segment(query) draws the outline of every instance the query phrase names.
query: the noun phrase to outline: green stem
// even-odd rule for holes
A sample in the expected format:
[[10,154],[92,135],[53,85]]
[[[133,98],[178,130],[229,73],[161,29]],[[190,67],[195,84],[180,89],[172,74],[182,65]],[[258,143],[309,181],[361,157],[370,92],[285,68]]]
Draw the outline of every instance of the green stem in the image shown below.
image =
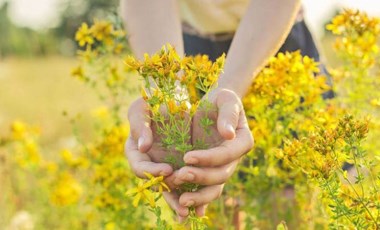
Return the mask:
[[[328,182],[324,180],[324,183],[328,189],[329,194],[333,200],[334,200],[337,205],[341,205],[339,200],[337,200],[335,194],[333,192],[331,187],[330,186],[329,182]],[[350,219],[344,211],[343,213],[344,217],[346,217],[348,221],[352,223],[355,227],[355,224],[351,218]]]
[[373,222],[374,220],[374,222],[377,227],[377,222],[370,211],[367,206],[364,202],[362,198],[358,193],[350,181],[350,179],[349,181],[346,177],[345,179],[349,184],[351,188],[352,188],[356,195],[358,199],[365,209],[371,218]]

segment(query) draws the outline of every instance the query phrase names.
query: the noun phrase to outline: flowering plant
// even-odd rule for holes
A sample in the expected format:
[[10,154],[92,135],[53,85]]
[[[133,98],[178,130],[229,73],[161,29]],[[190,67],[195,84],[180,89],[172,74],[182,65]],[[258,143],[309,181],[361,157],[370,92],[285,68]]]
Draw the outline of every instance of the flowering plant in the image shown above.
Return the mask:
[[[142,77],[144,81],[144,86],[141,91],[143,98],[148,106],[150,113],[149,119],[152,120],[152,128],[159,136],[153,137],[155,142],[152,149],[147,153],[153,161],[169,163],[174,169],[178,169],[184,166],[183,158],[186,152],[196,149],[202,149],[207,148],[206,138],[210,133],[210,126],[216,122],[209,118],[209,113],[213,112],[212,104],[206,100],[209,92],[214,86],[223,67],[224,60],[224,56],[220,57],[213,63],[209,60],[207,56],[201,56],[180,58],[173,47],[167,45],[162,48],[160,52],[151,56],[145,53],[143,61],[137,60],[131,56],[127,57],[125,62],[128,67],[138,72]],[[199,123],[206,136],[199,139],[192,138],[191,133],[192,121],[199,108],[204,115],[200,119]],[[194,207],[191,207],[188,221],[191,229],[204,229],[202,219],[197,218]],[[180,194],[187,192],[192,192],[197,190],[200,185],[189,183],[185,183],[173,192]],[[201,100],[201,94],[206,99]],[[152,197],[148,199],[154,201]],[[155,203],[150,202],[151,206]],[[154,213],[160,213],[155,210]],[[157,143],[158,147],[154,147]],[[138,205],[136,201],[134,205]]]
[[[183,154],[190,150],[210,147],[209,131],[215,122],[215,109],[207,100],[223,67],[224,56],[213,63],[205,56],[179,57],[170,45],[164,46],[157,54],[146,55],[142,61],[127,55],[125,35],[119,23],[98,20],[92,25],[82,24],[76,36],[79,48],[78,54],[81,64],[72,70],[72,75],[94,89],[100,97],[104,105],[94,111],[94,136],[86,139],[76,125],[81,119],[66,114],[74,129],[75,143],[62,149],[53,149],[42,144],[39,139],[40,129],[17,120],[11,125],[9,135],[0,136],[0,180],[1,184],[0,211],[6,210],[4,218],[0,218],[1,225],[19,210],[28,210],[34,215],[36,228],[147,229],[181,229],[186,228],[172,220],[169,208],[159,199],[163,192],[184,192],[199,189],[199,185],[189,183],[176,189],[168,187],[164,176],[155,177],[146,173],[144,181],[135,178],[123,153],[124,143],[129,134],[129,130],[125,115],[130,97],[140,91],[149,112],[152,127],[160,134],[155,143],[160,155],[153,151],[148,153],[156,162],[168,162],[176,169],[184,167]],[[207,219],[200,219],[192,212],[187,223],[194,229],[206,228],[217,229],[241,226],[250,229],[294,228],[301,229],[379,229],[380,214],[379,193],[380,179],[379,104],[379,42],[380,20],[357,11],[345,10],[326,27],[337,36],[335,48],[341,61],[340,66],[330,70],[334,79],[333,89],[336,95],[334,99],[324,100],[322,94],[331,88],[319,73],[318,63],[307,57],[302,57],[299,52],[284,53],[270,59],[268,64],[256,78],[249,92],[244,99],[244,105],[256,143],[255,147],[240,163],[239,170],[226,185],[221,199],[209,205]],[[196,139],[190,138],[191,122],[199,115],[200,127],[205,135]],[[136,72],[142,77],[143,87],[137,91],[138,81],[133,80]],[[152,214],[146,211],[146,207],[151,210],[156,219],[152,221]]]

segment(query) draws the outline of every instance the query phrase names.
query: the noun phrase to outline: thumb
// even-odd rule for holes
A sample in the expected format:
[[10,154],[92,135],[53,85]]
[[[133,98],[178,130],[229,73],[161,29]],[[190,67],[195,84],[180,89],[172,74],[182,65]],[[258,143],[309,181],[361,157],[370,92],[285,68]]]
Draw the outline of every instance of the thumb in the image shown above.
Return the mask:
[[149,118],[149,110],[148,106],[145,101],[141,97],[131,104],[128,111],[128,118],[130,126],[130,134],[133,140],[137,142],[139,151],[144,153],[148,151],[151,147],[153,142],[153,136],[152,131],[150,126],[151,122]]
[[242,112],[243,108],[242,104],[238,96],[232,91],[224,89],[220,91],[217,95],[216,100],[216,104],[218,109],[217,128],[219,132],[222,137],[229,140],[234,139],[236,135],[235,131],[238,125],[240,114]]

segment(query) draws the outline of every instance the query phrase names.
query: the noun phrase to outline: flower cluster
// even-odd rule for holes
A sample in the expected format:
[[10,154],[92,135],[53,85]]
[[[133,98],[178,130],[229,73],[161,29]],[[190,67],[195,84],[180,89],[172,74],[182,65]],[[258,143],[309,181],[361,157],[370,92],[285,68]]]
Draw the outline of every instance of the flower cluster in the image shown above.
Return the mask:
[[[192,123],[192,119],[199,107],[206,113],[205,117],[201,119],[201,124],[206,134],[209,127],[214,122],[207,117],[207,113],[211,109],[207,102],[207,94],[214,87],[219,75],[222,70],[224,62],[224,55],[216,60],[213,64],[206,56],[186,57],[182,58],[178,55],[173,47],[168,44],[161,49],[158,53],[152,55],[144,54],[144,60],[140,61],[131,56],[125,58],[125,63],[129,69],[136,71],[141,75],[145,83],[142,89],[142,97],[146,102],[150,110],[154,129],[156,129],[160,139],[158,144],[164,148],[164,155],[160,156],[156,153],[146,153],[155,161],[170,163],[174,169],[178,169],[184,166],[183,159],[184,154],[189,151],[205,145],[205,143],[201,144],[202,140],[192,140],[190,132]],[[152,199],[149,199],[149,193],[145,191],[150,182],[138,185],[134,191],[136,192],[135,205],[142,196],[148,201],[152,207]],[[203,225],[201,219],[197,217],[194,212],[190,212],[189,223],[192,229],[201,229]],[[185,184],[178,189],[178,193],[194,191],[199,187],[195,184]],[[201,100],[203,95],[206,99]],[[151,179],[158,180],[157,178],[151,178]]]
[[119,113],[125,103],[128,99],[130,94],[136,91],[134,82],[130,80],[129,76],[131,71],[124,67],[122,57],[127,52],[126,45],[126,34],[120,23],[112,23],[111,21],[99,20],[95,20],[93,25],[90,27],[84,22],[77,32],[76,39],[80,47],[85,45],[85,51],[78,50],[78,58],[81,64],[71,70],[71,76],[83,82],[97,91],[102,101],[113,107],[110,110],[111,120],[117,118],[119,123],[121,123]]
[[[190,142],[190,125],[191,120],[201,103],[202,96],[207,94],[215,85],[217,79],[222,70],[224,62],[224,56],[222,56],[213,63],[209,60],[207,56],[201,56],[180,58],[172,46],[167,45],[162,48],[160,52],[151,56],[144,54],[144,60],[140,61],[131,56],[127,57],[125,61],[127,67],[138,72],[143,78],[145,84],[141,91],[142,96],[149,106],[152,116],[152,120],[156,122],[158,129],[158,133],[163,134],[162,143],[165,148],[177,151],[182,155],[193,148]],[[184,164],[181,161],[182,157],[173,157],[177,158],[175,163],[168,158],[174,158],[170,155],[167,159],[177,168]],[[166,111],[167,117],[163,115],[162,111]]]
[[[303,57],[297,50],[296,52],[279,53],[276,57],[271,58],[267,66],[258,74],[243,101],[251,130],[256,142],[254,148],[248,155],[240,166],[239,178],[235,178],[230,195],[254,201],[255,205],[250,204],[244,205],[244,210],[257,219],[253,220],[247,219],[249,223],[256,223],[251,226],[267,229],[276,227],[277,220],[270,219],[274,214],[285,219],[286,210],[292,210],[294,206],[289,204],[289,200],[281,198],[284,189],[298,187],[296,192],[298,209],[307,209],[312,195],[312,189],[305,186],[305,176],[296,169],[285,168],[277,150],[282,147],[285,139],[296,139],[307,135],[309,131],[314,130],[316,124],[326,124],[328,120],[333,119],[337,109],[333,107],[327,107],[322,94],[331,88],[326,84],[326,77],[319,74],[319,64],[307,56]],[[309,222],[308,219],[315,217],[313,212],[296,214],[293,212],[292,217],[299,218],[297,223],[300,227]],[[274,204],[284,208],[280,211],[270,209]]]
[[[279,155],[281,156],[286,166],[299,170],[306,174],[316,184],[321,187],[323,194],[329,201],[326,206],[330,209],[331,221],[330,225],[338,228],[341,226],[349,226],[358,229],[377,229],[380,223],[379,218],[380,213],[379,192],[380,178],[376,178],[373,166],[379,163],[378,161],[374,162],[370,162],[366,153],[361,145],[368,133],[368,128],[369,124],[368,120],[355,120],[352,116],[346,115],[334,124],[334,128],[319,127],[318,131],[312,132],[306,137],[286,143],[285,147],[281,150]],[[348,163],[352,165],[351,171],[355,170],[356,178],[349,178],[347,171],[343,170],[343,166]],[[365,179],[365,173],[370,175]]]
[[345,10],[335,17],[332,23],[326,27],[336,35],[336,44],[335,49],[341,58],[345,61],[343,66],[336,68],[332,72],[336,85],[334,90],[339,96],[339,100],[336,100],[335,104],[340,107],[350,108],[351,113],[360,116],[368,116],[372,117],[370,125],[372,131],[370,132],[367,140],[363,144],[368,151],[375,155],[377,154],[380,147],[380,143],[376,141],[380,134],[379,130],[380,108],[378,104],[380,96],[380,79],[378,76],[380,69],[379,61],[380,55],[379,49],[380,45],[380,19],[375,17],[371,17],[362,12],[351,10]]
[[206,55],[200,56],[180,58],[173,48],[169,44],[162,48],[160,52],[151,56],[144,54],[144,60],[140,61],[130,56],[125,59],[125,63],[129,69],[137,71],[143,78],[145,82],[145,86],[142,90],[142,95],[151,107],[153,112],[158,112],[158,105],[162,104],[166,102],[168,106],[169,112],[185,112],[189,109],[187,104],[191,103],[190,108],[192,112],[196,111],[197,107],[202,96],[208,92],[214,86],[223,67],[224,63],[224,56],[220,56],[213,64]]
[[57,180],[51,188],[52,192],[51,193],[51,202],[56,205],[60,206],[64,206],[74,204],[76,204],[81,196],[83,192],[83,188],[81,186],[77,181],[72,175],[66,172],[63,172],[62,174],[58,176]]
[[28,125],[20,121],[14,121],[11,126],[11,130],[12,134],[11,134],[14,145],[16,157],[15,158],[19,166],[24,167],[37,167],[40,165],[42,158],[38,145],[37,141],[39,136],[39,132],[38,128]]
[[125,48],[125,38],[126,34],[123,30],[119,28],[115,28],[113,24],[109,21],[101,20],[95,20],[93,25],[90,28],[87,23],[82,23],[81,27],[78,30],[75,35],[75,39],[80,47],[85,47],[85,51],[80,51],[79,53],[83,58],[88,59],[92,57],[95,57],[99,54],[103,54],[109,52],[116,54],[120,54]]
[[256,78],[249,92],[244,99],[244,104],[251,128],[257,142],[255,148],[265,150],[266,154],[275,146],[279,147],[285,137],[291,138],[296,132],[299,136],[312,127],[315,113],[319,111],[323,106],[322,94],[329,89],[324,76],[317,76],[318,72],[318,63],[308,57],[302,57],[298,51],[293,53],[280,53],[277,57],[271,58],[269,63]]
[[348,61],[353,63],[356,67],[370,68],[374,65],[379,53],[379,48],[380,20],[377,18],[370,17],[365,13],[355,10],[344,10],[341,14],[337,15],[332,21],[332,23],[327,25],[327,29],[333,32],[333,34],[340,36],[336,41],[335,48],[342,53],[342,57]]
[[126,196],[134,195],[133,206],[136,207],[138,206],[140,200],[147,201],[153,209],[156,205],[156,200],[150,189],[151,189],[156,186],[158,186],[158,191],[161,195],[163,191],[163,190],[170,191],[169,187],[163,182],[164,178],[163,176],[155,177],[149,173],[145,173],[149,180],[145,182],[141,181],[140,182],[137,187],[130,190],[126,192]]

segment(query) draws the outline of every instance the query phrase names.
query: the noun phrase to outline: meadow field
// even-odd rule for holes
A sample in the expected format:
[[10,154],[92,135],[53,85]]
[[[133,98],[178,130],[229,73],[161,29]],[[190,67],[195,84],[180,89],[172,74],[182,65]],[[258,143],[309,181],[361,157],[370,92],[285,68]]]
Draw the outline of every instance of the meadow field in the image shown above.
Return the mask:
[[[127,110],[132,100],[141,96],[147,103],[153,122],[167,122],[160,112],[161,106],[166,106],[170,122],[160,132],[165,137],[160,145],[183,154],[209,144],[196,142],[189,144],[189,131],[184,114],[194,115],[199,109],[212,108],[204,105],[199,90],[207,94],[213,87],[223,67],[224,56],[214,62],[203,56],[180,58],[169,44],[152,56],[146,55],[142,61],[130,56],[125,46],[125,33],[108,21],[95,21],[93,25],[82,24],[77,33],[82,33],[83,47],[79,41],[77,57],[50,56],[29,58],[11,57],[0,59],[0,229],[190,229],[324,229],[380,229],[380,144],[377,139],[380,134],[380,88],[379,69],[380,20],[354,10],[346,10],[336,17],[327,28],[334,33],[322,38],[322,45],[326,63],[334,81],[333,86],[327,84],[325,76],[320,76],[319,64],[297,52],[282,53],[270,59],[268,64],[257,77],[243,101],[251,133],[255,138],[255,146],[241,161],[235,173],[225,185],[223,195],[209,206],[206,218],[198,217],[193,211],[185,224],[177,224],[176,217],[161,198],[167,189],[163,176],[145,175],[146,179],[138,179],[132,172],[124,153],[124,144],[129,134]],[[175,189],[178,193],[203,188],[195,183]],[[216,125],[207,110],[202,129]],[[175,88],[179,81],[186,93],[177,98]],[[330,100],[323,99],[322,94],[333,89],[336,96]],[[167,162],[178,168],[184,163],[168,157]],[[186,77],[175,74],[182,70]],[[152,78],[157,87],[152,87]]]

